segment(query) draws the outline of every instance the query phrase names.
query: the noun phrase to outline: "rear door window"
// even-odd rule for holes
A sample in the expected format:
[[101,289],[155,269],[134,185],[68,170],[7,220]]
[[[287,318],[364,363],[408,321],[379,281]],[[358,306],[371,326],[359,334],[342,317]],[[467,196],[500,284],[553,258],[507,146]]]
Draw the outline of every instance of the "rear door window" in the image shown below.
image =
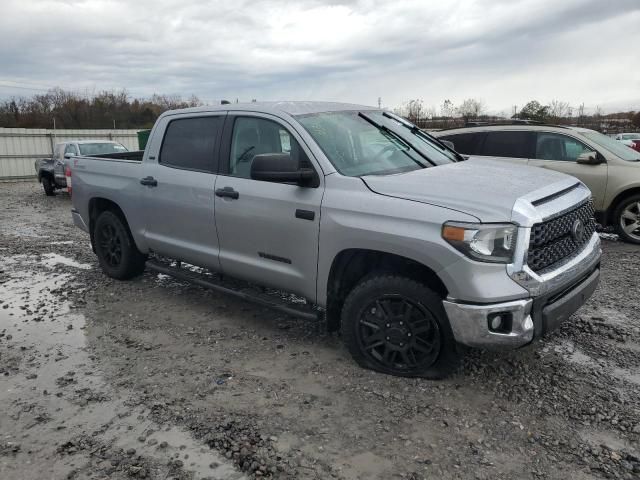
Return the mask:
[[531,158],[533,153],[533,144],[535,136],[534,132],[518,131],[491,131],[487,133],[482,150],[482,155],[487,156],[518,158]]
[[217,154],[216,150],[224,116],[208,116],[204,117],[185,118],[173,120],[168,124],[160,152],[159,163],[169,167],[215,173],[217,169]]
[[485,135],[485,132],[472,132],[466,133],[438,137],[441,139],[449,141],[453,143],[456,151],[459,153],[467,155],[478,155],[482,140]]

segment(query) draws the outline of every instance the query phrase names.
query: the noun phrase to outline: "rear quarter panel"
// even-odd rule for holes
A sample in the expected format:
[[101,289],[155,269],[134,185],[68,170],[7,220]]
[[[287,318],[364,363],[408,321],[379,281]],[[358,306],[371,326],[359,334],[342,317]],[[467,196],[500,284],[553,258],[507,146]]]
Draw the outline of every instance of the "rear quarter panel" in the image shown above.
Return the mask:
[[112,201],[119,206],[125,216],[139,251],[147,252],[147,246],[143,235],[144,221],[142,217],[141,198],[144,192],[138,180],[142,177],[142,163],[138,161],[132,161],[84,157],[73,157],[70,161],[72,171],[73,185],[72,203],[87,225],[90,225],[89,205],[92,199],[101,198]]

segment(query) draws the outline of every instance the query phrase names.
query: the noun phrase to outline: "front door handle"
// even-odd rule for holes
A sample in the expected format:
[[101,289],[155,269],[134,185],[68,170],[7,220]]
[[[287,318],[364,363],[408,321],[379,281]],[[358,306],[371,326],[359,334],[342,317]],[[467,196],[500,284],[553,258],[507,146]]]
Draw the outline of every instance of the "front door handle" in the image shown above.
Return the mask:
[[219,197],[224,197],[232,199],[238,199],[239,197],[239,192],[235,191],[232,187],[226,187],[218,189],[215,190],[215,195]]
[[142,185],[156,187],[158,184],[157,180],[155,180],[153,176],[148,176],[141,179],[140,180],[140,184]]

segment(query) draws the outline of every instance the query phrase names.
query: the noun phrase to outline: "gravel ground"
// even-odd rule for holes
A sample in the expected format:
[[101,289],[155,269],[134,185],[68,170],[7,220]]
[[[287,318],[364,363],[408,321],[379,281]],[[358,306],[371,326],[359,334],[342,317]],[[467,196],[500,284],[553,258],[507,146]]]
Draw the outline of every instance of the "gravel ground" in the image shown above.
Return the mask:
[[526,348],[510,353],[470,352],[458,374],[439,382],[386,376],[357,368],[336,334],[328,335],[315,325],[150,272],[131,282],[112,281],[100,272],[86,235],[71,224],[69,196],[45,197],[38,184],[26,182],[0,185],[0,479],[72,478],[149,478],[410,479],[443,478],[470,479],[545,479],[640,478],[640,323],[638,311],[640,248],[618,242],[615,236],[605,234],[602,283],[592,300],[559,331]]

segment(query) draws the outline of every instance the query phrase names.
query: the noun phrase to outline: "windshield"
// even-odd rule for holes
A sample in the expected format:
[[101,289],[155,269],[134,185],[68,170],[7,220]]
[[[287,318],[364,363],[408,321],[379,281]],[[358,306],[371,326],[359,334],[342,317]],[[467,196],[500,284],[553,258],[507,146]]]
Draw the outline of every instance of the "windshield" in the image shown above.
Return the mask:
[[87,143],[83,144],[79,144],[80,154],[84,156],[99,155],[104,154],[126,152],[127,150],[123,145],[116,143]]
[[622,137],[623,140],[627,140],[640,139],[640,133],[632,133],[630,134],[623,134]]
[[620,158],[627,161],[640,161],[640,152],[636,151],[624,144],[612,138],[595,131],[582,131],[580,134],[602,147],[613,153]]
[[342,111],[303,115],[296,118],[315,140],[336,169],[342,174],[348,176],[381,175],[411,171],[454,161],[441,150],[436,144],[432,144],[407,130],[394,120],[384,117],[382,111],[364,111],[362,116],[356,111]]

